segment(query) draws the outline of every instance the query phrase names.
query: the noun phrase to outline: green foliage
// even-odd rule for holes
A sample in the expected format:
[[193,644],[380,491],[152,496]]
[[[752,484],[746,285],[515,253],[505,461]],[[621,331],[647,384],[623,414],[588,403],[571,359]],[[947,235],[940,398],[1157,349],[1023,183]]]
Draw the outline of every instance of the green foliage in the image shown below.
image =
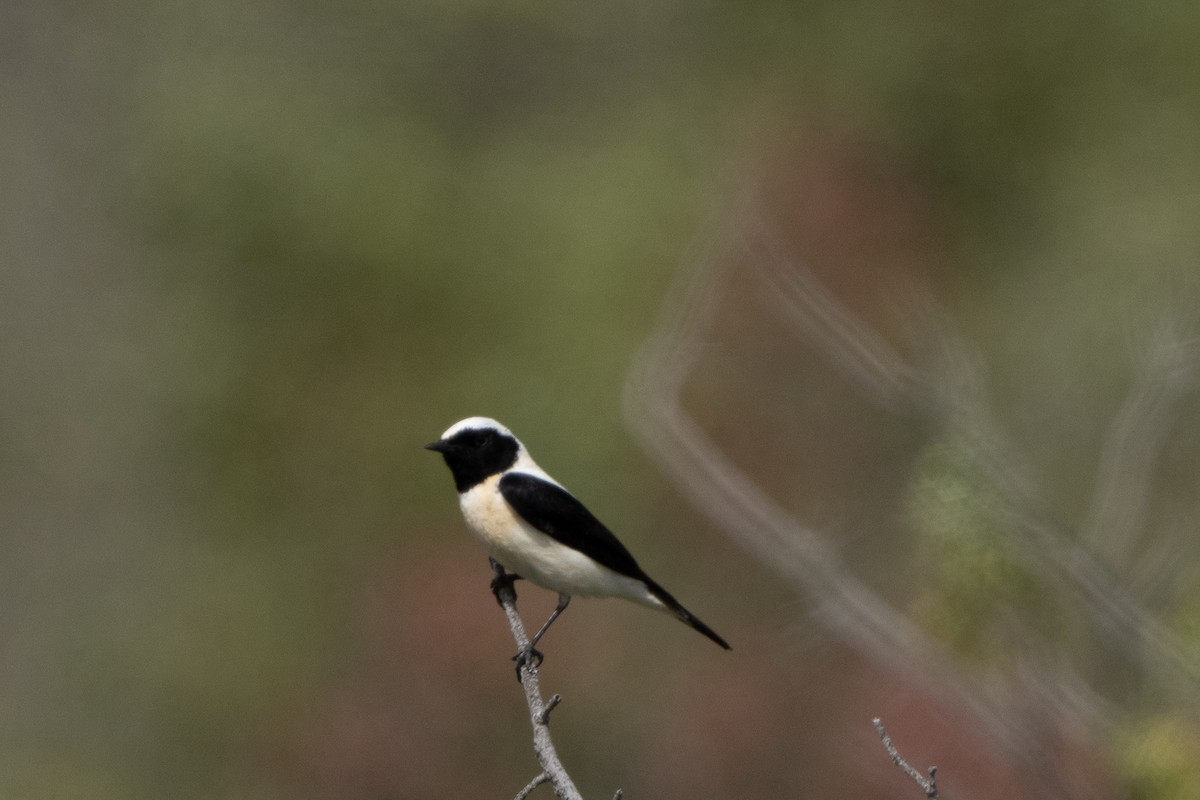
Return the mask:
[[1117,734],[1113,747],[1115,768],[1130,800],[1192,800],[1200,795],[1200,731],[1193,719],[1167,713],[1145,718],[1128,726]]
[[979,666],[994,669],[1013,662],[1032,632],[1044,640],[1058,633],[1053,594],[1040,578],[1014,556],[1013,544],[1006,529],[1002,501],[985,476],[980,475],[962,441],[952,440],[931,444],[916,462],[908,505],[909,519],[916,532],[919,590],[912,602],[912,613],[931,633],[958,653]]

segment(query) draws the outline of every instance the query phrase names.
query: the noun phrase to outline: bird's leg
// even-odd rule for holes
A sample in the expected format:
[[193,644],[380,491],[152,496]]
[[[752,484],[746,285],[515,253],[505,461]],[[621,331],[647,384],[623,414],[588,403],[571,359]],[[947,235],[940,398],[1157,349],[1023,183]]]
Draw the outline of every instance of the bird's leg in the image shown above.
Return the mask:
[[530,642],[530,648],[534,647],[546,632],[551,625],[568,605],[571,599],[570,595],[560,593],[557,606],[552,612],[549,617],[534,636]]
[[505,567],[494,559],[489,557],[489,562],[494,572],[494,576],[491,582],[490,587],[498,602],[503,607],[503,603],[500,596],[501,591],[507,588],[512,590],[514,602],[516,598],[515,590],[512,587],[515,581],[521,578],[518,574],[506,572]]
[[543,654],[534,647],[570,602],[570,595],[560,593],[557,606],[552,612],[549,617],[529,642],[528,646],[519,651],[513,658],[517,664],[518,677],[522,667],[527,663],[532,662],[534,666],[538,666],[543,660]]

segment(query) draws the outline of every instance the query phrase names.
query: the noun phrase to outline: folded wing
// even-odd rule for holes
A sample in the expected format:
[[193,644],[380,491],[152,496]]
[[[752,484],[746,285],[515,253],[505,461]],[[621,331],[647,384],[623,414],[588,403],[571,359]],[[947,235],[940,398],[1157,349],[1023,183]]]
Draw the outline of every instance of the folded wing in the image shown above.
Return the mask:
[[607,568],[634,579],[647,580],[646,576],[630,553],[621,543],[581,502],[560,486],[530,474],[510,471],[499,480],[499,490],[505,499],[519,515],[535,528],[564,545],[580,552]]

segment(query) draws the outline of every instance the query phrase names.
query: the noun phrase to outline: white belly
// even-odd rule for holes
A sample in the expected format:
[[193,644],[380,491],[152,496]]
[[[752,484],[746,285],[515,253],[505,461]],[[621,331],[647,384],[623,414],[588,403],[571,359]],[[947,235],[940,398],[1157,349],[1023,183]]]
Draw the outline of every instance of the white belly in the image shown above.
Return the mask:
[[564,545],[538,530],[519,517],[498,491],[498,474],[460,495],[460,505],[469,528],[483,543],[492,557],[507,569],[549,590],[574,596],[621,597],[652,607],[661,608],[662,604],[649,593],[642,582],[620,574],[601,565],[582,553]]

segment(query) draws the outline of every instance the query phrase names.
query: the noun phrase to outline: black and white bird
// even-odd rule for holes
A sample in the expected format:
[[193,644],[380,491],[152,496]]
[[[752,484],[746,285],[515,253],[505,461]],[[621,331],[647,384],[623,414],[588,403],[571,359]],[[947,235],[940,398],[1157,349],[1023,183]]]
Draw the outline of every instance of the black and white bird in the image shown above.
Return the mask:
[[454,424],[426,448],[441,453],[453,476],[458,491],[462,513],[471,531],[482,541],[492,558],[512,573],[560,595],[556,609],[530,642],[530,651],[518,654],[519,664],[532,655],[541,658],[533,648],[574,596],[623,598],[671,614],[727,650],[731,648],[725,640],[685,608],[642,570],[628,550],[584,505],[535,463],[519,440],[507,428],[491,418],[471,417]]

